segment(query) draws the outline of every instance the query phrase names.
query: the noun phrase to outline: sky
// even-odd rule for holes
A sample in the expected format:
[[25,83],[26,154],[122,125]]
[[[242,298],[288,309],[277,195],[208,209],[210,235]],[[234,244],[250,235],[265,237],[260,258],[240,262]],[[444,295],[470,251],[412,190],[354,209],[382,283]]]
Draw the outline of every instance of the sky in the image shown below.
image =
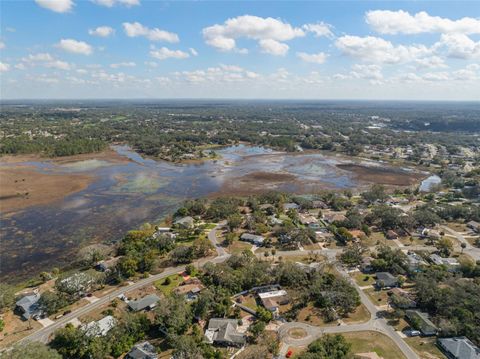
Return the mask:
[[330,99],[449,100],[480,100],[480,2],[474,1],[292,1],[174,1],[133,0],[2,0],[0,22],[0,99],[125,99],[148,98]]

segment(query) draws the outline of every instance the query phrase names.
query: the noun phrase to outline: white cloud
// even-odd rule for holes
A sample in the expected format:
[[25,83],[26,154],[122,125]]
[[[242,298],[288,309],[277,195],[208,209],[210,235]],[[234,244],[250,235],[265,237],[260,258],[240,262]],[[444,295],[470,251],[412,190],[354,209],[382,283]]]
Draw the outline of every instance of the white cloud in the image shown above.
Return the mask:
[[49,10],[59,13],[63,13],[71,11],[74,5],[73,1],[71,0],[35,0],[36,4],[40,6]]
[[429,57],[422,58],[416,59],[414,61],[415,63],[417,68],[446,68],[448,67],[445,62],[441,57],[437,56],[431,56]]
[[304,36],[305,32],[300,28],[296,28],[280,20],[269,17],[265,18],[247,15],[237,17],[228,19],[222,24],[217,24],[207,27],[202,30],[203,36],[207,44],[221,51],[238,51],[245,52],[245,49],[238,49],[236,43],[236,39],[243,38],[257,40],[263,52],[265,52],[276,55],[284,55],[288,50],[288,46],[282,42]]
[[165,47],[161,47],[163,48],[151,50],[150,53],[151,56],[159,60],[164,60],[169,58],[184,59],[190,57],[190,55],[186,52],[179,50],[172,50]]
[[375,10],[366,13],[366,22],[376,31],[383,34],[399,34],[440,33],[452,33],[475,34],[480,33],[480,18],[465,17],[458,20],[453,20],[430,15],[426,12],[422,11],[414,15],[402,10],[395,11],[383,10]]
[[86,55],[90,55],[93,51],[91,46],[88,44],[82,41],[78,41],[73,39],[61,39],[59,43],[56,46],[67,52]]
[[336,40],[335,45],[339,49],[345,54],[358,59],[371,62],[393,64],[412,61],[418,58],[427,56],[431,54],[432,50],[423,45],[408,45],[410,46],[399,45],[395,46],[389,41],[376,37],[371,36],[363,37],[348,35],[340,37]]
[[314,63],[319,64],[323,64],[328,56],[328,55],[323,52],[320,52],[316,54],[310,54],[303,52],[297,52],[297,57],[306,62]]
[[0,49],[4,49],[6,46],[4,42],[2,41],[0,41]]
[[10,65],[6,63],[0,62],[0,72],[5,72],[9,71],[10,67]]
[[277,56],[285,56],[289,49],[289,47],[287,44],[271,39],[261,39],[263,40],[259,40],[259,45],[263,53],[266,53],[271,54]]
[[141,36],[145,37],[151,41],[163,41],[171,43],[175,43],[179,42],[179,38],[177,34],[156,28],[150,29],[144,26],[138,22],[130,23],[126,22],[122,24],[125,32],[128,37],[137,37]]
[[136,65],[136,63],[134,62],[122,62],[120,63],[114,63],[109,66],[112,68],[129,67],[135,67]]
[[194,56],[198,56],[198,52],[193,48],[189,48],[190,53]]
[[430,72],[423,75],[422,78],[427,81],[446,81],[450,79],[449,76],[450,75],[446,72],[436,72],[434,73]]
[[24,63],[18,63],[14,65],[15,68],[19,70],[25,70],[27,68]]
[[44,66],[48,68],[53,68],[63,70],[69,70],[71,69],[71,65],[67,62],[59,60],[55,60],[50,62],[45,63],[45,65]]
[[145,61],[144,64],[149,67],[154,68],[158,67],[158,63],[153,61]]
[[251,81],[260,77],[260,75],[254,72],[235,65],[223,65],[225,64],[215,67],[210,67],[204,70],[185,71],[172,73],[179,80],[194,84],[196,83],[213,82],[217,84],[223,83],[240,82]]
[[378,65],[373,64],[369,65],[360,64],[356,64],[352,66],[352,70],[350,73],[353,78],[363,79],[367,79],[377,83],[381,82],[383,79],[382,68]]
[[22,58],[22,61],[31,63],[32,62],[52,61],[53,61],[54,58],[48,53],[39,53],[35,54],[30,54],[26,57]]
[[115,30],[112,28],[108,26],[101,26],[94,29],[90,29],[88,32],[90,35],[95,36],[103,37],[107,37],[113,34],[114,34]]
[[445,48],[449,57],[463,59],[480,59],[480,41],[476,42],[467,36],[463,34],[443,34],[439,42],[437,42],[434,46],[438,48]]
[[140,0],[92,0],[92,2],[98,5],[108,7],[112,7],[116,5],[123,5],[127,7],[135,6],[140,5]]
[[315,24],[306,24],[302,26],[305,31],[313,33],[316,37],[332,37],[334,36],[331,30],[332,26],[328,24],[322,22]]

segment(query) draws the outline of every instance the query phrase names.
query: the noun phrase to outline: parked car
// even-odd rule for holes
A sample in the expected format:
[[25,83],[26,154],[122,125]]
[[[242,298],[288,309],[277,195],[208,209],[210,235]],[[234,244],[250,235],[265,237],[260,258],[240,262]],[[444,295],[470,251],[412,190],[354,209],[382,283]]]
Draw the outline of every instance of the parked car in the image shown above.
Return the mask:
[[409,338],[410,337],[420,336],[421,334],[422,333],[418,330],[410,329],[406,330],[404,332],[405,336],[406,334]]

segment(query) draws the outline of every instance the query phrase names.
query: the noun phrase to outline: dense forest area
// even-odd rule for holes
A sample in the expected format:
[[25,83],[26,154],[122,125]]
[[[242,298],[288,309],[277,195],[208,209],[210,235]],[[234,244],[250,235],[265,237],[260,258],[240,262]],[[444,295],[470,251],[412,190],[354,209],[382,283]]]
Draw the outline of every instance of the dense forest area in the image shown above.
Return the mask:
[[480,131],[479,110],[470,104],[415,104],[415,109],[407,103],[373,103],[259,102],[192,102],[152,103],[145,102],[81,103],[66,103],[52,104],[34,103],[22,106],[4,103],[0,117],[0,154],[15,154],[38,153],[49,157],[101,151],[110,143],[127,143],[142,154],[171,161],[206,157],[212,147],[244,142],[289,151],[297,151],[302,149],[317,149],[341,152],[351,155],[358,155],[367,146],[413,146],[412,157],[421,158],[421,151],[415,151],[415,147],[427,143],[444,146],[449,154],[458,153],[458,146],[478,146],[478,141],[474,133]]

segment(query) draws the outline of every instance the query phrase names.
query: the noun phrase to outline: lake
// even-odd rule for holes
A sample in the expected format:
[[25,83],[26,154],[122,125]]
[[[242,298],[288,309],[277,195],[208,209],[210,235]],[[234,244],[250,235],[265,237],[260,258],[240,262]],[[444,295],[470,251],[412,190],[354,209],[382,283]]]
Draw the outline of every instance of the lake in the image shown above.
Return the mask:
[[[1,230],[2,249],[0,275],[2,279],[14,280],[39,271],[63,266],[69,263],[79,248],[89,243],[118,240],[130,229],[134,229],[146,222],[155,223],[178,208],[184,200],[198,197],[228,194],[244,195],[269,190],[308,193],[323,189],[352,189],[367,183],[354,172],[337,167],[343,160],[318,153],[287,154],[260,147],[238,145],[217,150],[220,159],[188,164],[177,164],[144,158],[126,146],[112,147],[125,161],[116,163],[103,158],[64,163],[52,161],[32,161],[21,163],[32,167],[40,173],[69,174],[88,174],[94,176],[94,180],[85,189],[67,196],[61,200],[45,205],[31,206],[9,215],[2,213]],[[396,177],[400,172],[396,169],[392,169]],[[411,176],[407,173],[401,172],[401,176]]]

